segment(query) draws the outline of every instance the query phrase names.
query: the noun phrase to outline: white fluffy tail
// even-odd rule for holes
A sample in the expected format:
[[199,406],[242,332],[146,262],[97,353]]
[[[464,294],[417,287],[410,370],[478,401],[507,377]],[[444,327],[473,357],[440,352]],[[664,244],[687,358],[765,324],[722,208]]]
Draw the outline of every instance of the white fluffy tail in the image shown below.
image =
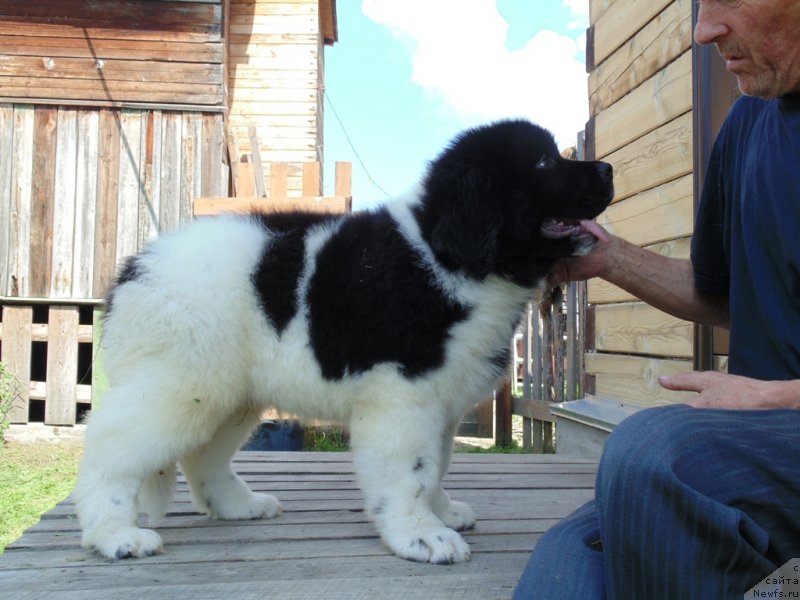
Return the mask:
[[176,485],[177,468],[175,463],[152,474],[144,480],[137,498],[139,512],[147,513],[149,526],[155,525],[166,513]]

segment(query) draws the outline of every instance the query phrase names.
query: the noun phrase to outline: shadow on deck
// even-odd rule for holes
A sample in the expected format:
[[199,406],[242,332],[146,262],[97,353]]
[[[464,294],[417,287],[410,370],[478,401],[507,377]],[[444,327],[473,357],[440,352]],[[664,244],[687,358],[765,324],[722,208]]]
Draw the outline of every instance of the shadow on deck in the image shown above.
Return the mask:
[[549,455],[456,454],[444,485],[454,499],[469,502],[479,517],[476,529],[464,534],[472,550],[471,562],[447,566],[412,563],[390,555],[363,513],[363,500],[352,471],[349,453],[248,452],[237,455],[236,469],[255,490],[273,492],[283,504],[284,513],[273,520],[229,522],[212,521],[196,512],[190,502],[187,485],[181,477],[170,511],[158,529],[165,542],[166,553],[156,557],[118,561],[103,560],[81,548],[79,529],[70,497],[61,503],[0,555],[0,588],[6,600],[59,598],[80,600],[137,597],[202,600],[222,598],[349,599],[508,599],[536,541],[547,528],[592,497],[596,462]]

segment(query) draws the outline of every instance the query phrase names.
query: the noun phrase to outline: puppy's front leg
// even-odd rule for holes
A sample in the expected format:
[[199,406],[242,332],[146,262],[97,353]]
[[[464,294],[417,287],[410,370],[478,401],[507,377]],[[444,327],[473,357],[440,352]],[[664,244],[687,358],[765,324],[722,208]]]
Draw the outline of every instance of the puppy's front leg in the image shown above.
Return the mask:
[[432,500],[432,507],[435,514],[444,522],[446,526],[457,531],[469,530],[475,527],[476,520],[475,514],[469,505],[463,502],[453,501],[441,486],[441,482],[447,473],[450,464],[455,435],[460,421],[460,418],[453,418],[441,438],[441,459],[439,471],[439,477],[440,485]]
[[447,427],[444,421],[429,413],[384,405],[378,410],[365,411],[355,415],[351,422],[351,440],[354,452],[354,463],[367,503],[367,511],[374,521],[383,541],[397,556],[415,561],[447,564],[469,560],[470,556],[469,546],[460,535],[446,525],[434,512],[434,502],[441,503],[442,436]]

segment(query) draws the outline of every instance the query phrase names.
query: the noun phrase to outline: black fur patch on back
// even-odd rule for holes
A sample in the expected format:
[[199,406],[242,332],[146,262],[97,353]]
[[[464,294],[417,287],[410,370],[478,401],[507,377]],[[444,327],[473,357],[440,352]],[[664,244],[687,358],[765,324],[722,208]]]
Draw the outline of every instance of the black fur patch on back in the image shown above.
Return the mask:
[[317,256],[316,269],[308,290],[311,343],[324,377],[329,380],[367,371],[380,363],[396,363],[407,377],[419,376],[442,365],[445,358],[445,344],[452,326],[468,317],[469,309],[446,298],[433,282],[430,273],[420,264],[417,255],[398,231],[392,218],[385,209],[355,216],[344,223],[341,228],[323,247]]
[[267,215],[253,215],[264,227],[272,232],[275,237],[267,244],[251,279],[263,311],[280,335],[297,312],[296,298],[298,281],[303,268],[305,252],[305,236],[309,228],[334,218],[329,215],[305,213],[276,213]]
[[128,282],[136,280],[146,273],[146,270],[140,259],[140,255],[133,255],[125,258],[112,286],[106,297],[105,306],[105,318],[108,318],[112,311],[114,297],[118,287]]

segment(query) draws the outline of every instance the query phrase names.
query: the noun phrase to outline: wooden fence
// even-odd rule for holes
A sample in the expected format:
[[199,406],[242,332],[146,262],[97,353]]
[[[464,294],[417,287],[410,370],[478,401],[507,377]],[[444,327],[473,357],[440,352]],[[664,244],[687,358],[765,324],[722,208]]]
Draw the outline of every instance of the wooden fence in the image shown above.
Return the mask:
[[495,438],[498,445],[508,445],[512,439],[512,415],[522,416],[522,440],[524,448],[537,452],[555,452],[554,419],[550,412],[550,404],[578,399],[586,388],[583,359],[587,336],[586,283],[574,282],[554,290],[551,300],[539,306],[529,302],[512,343],[512,363],[509,380],[496,393],[496,415]]
[[11,424],[39,422],[54,426],[70,426],[79,422],[83,413],[90,408],[92,399],[92,378],[98,375],[92,371],[92,361],[96,342],[95,335],[100,329],[94,326],[102,314],[93,303],[78,304],[15,304],[5,300],[1,311],[0,334],[2,361],[7,371],[16,378],[12,408],[7,417]]

